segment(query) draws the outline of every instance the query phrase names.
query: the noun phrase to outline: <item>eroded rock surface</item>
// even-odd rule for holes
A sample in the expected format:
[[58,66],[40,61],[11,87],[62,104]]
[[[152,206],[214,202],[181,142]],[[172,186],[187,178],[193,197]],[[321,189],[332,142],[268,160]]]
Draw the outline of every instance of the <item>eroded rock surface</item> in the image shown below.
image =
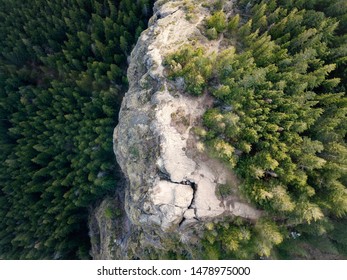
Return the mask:
[[[199,123],[204,112],[213,102],[207,94],[198,98],[183,93],[184,81],[169,81],[165,76],[163,61],[166,56],[183,45],[191,43],[192,39],[208,43],[199,30],[199,26],[209,12],[197,0],[193,20],[187,20],[184,1],[169,1],[163,4],[157,3],[155,8],[156,12],[150,23],[149,27],[141,36],[131,55],[130,66],[128,70],[129,89],[124,98],[120,113],[119,123],[114,132],[114,151],[128,184],[126,191],[126,211],[132,223],[141,226],[157,225],[165,231],[176,227],[194,223],[222,215],[235,215],[252,219],[258,218],[260,213],[237,196],[237,180],[229,170],[215,160],[208,158],[200,148],[201,144],[193,132],[194,126]],[[216,196],[216,187],[225,184],[230,184],[235,186],[234,196],[222,200]]]

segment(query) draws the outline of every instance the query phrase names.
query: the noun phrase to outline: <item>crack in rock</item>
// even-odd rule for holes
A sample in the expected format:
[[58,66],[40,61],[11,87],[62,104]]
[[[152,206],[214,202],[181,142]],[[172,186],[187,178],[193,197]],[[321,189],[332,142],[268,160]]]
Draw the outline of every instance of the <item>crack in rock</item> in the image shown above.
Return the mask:
[[177,8],[173,11],[165,11],[167,10],[162,11],[158,11],[156,14],[157,20],[162,19],[168,16],[170,16],[176,13],[180,8]]
[[186,219],[184,216],[180,222],[179,223],[178,225],[180,228],[185,221]]
[[191,202],[189,206],[188,205],[188,209],[192,209],[196,207],[192,207],[194,206],[196,191],[197,191],[197,184],[193,182],[188,181],[186,182],[190,182],[188,184],[190,185],[193,191],[193,194]]

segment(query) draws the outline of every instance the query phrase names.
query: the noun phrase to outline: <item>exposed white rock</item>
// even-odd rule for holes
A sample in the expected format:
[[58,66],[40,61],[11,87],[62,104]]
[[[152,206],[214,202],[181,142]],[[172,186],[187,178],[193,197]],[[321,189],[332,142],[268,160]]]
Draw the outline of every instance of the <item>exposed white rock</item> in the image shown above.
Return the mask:
[[[169,1],[161,6],[156,6],[157,11],[150,26],[141,36],[131,55],[130,65],[128,70],[129,88],[123,101],[119,117],[119,123],[114,132],[114,148],[118,161],[127,180],[129,185],[126,191],[126,210],[131,221],[137,225],[153,223],[166,230],[178,225],[184,218],[191,221],[209,219],[223,214],[240,216],[253,219],[258,218],[261,213],[235,195],[232,199],[234,204],[228,203],[217,198],[216,191],[218,184],[235,183],[235,178],[228,169],[221,164],[201,153],[201,145],[192,132],[192,128],[201,118],[207,107],[211,105],[211,98],[207,95],[197,98],[179,92],[185,81],[179,81],[179,85],[175,88],[175,83],[166,79],[163,63],[164,58],[170,53],[181,46],[188,43],[191,38],[202,38],[198,26],[209,12],[201,5],[200,1],[196,1],[195,13],[196,19],[193,23],[185,19],[184,1]],[[211,47],[218,51],[218,46]]]
[[190,220],[195,219],[196,217],[194,209],[189,209],[185,211],[184,216],[185,219]]
[[187,185],[171,183],[171,182],[161,180],[153,187],[151,196],[154,205],[160,205],[165,204],[172,205],[176,207],[183,208],[185,211],[189,206],[193,198],[193,191],[191,187]]

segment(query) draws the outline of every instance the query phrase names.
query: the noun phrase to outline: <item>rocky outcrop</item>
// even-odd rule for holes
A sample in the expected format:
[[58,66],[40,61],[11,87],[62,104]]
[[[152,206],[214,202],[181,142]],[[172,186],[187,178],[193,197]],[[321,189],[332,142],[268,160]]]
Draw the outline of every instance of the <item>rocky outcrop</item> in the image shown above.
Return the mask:
[[[165,75],[163,61],[166,56],[183,45],[198,42],[206,45],[210,44],[201,33],[199,27],[209,12],[199,1],[158,1],[155,6],[155,14],[151,20],[149,28],[143,33],[131,55],[128,73],[129,89],[124,98],[119,116],[119,123],[114,132],[114,150],[119,164],[127,180],[125,204],[128,217],[133,224],[143,227],[153,226],[165,231],[206,220],[223,215],[235,215],[251,219],[259,218],[260,213],[240,198],[237,189],[237,180],[231,171],[215,160],[211,159],[204,153],[202,144],[194,133],[194,127],[200,122],[202,114],[214,101],[207,95],[198,98],[189,96],[184,93],[184,80],[170,81]],[[217,188],[222,185],[229,185],[234,188],[233,195],[222,199],[216,195]],[[193,19],[187,16],[187,2],[194,6]],[[218,51],[218,47],[210,45],[211,50]]]

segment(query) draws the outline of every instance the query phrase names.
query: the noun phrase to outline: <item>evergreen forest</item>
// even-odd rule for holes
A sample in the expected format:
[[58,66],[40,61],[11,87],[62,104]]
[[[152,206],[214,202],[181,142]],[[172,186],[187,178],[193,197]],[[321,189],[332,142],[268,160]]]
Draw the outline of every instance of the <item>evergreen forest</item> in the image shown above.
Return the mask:
[[152,10],[153,1],[149,0],[13,0],[0,0],[0,198],[0,259],[88,259],[90,246],[88,231],[88,214],[91,206],[117,186],[116,170],[112,147],[112,133],[116,122],[121,99],[127,87],[126,71],[127,59],[141,31],[145,29]]
[[[184,78],[186,91],[194,96],[212,94],[216,103],[205,112],[201,125],[194,130],[203,142],[206,150],[211,156],[219,159],[236,172],[241,181],[240,190],[247,199],[265,212],[264,217],[254,223],[240,219],[228,220],[208,227],[204,242],[206,259],[235,258],[243,259],[256,258],[347,258],[346,216],[347,212],[347,148],[346,144],[347,112],[346,84],[347,80],[347,2],[343,0],[239,0],[232,11],[223,10],[223,1],[215,1],[216,5],[210,8],[212,15],[205,20],[204,27],[205,36],[210,40],[218,40],[224,47],[217,53],[207,55],[206,44],[187,45],[167,57],[165,62],[170,79]],[[235,186],[221,186],[222,194],[230,194]]]

